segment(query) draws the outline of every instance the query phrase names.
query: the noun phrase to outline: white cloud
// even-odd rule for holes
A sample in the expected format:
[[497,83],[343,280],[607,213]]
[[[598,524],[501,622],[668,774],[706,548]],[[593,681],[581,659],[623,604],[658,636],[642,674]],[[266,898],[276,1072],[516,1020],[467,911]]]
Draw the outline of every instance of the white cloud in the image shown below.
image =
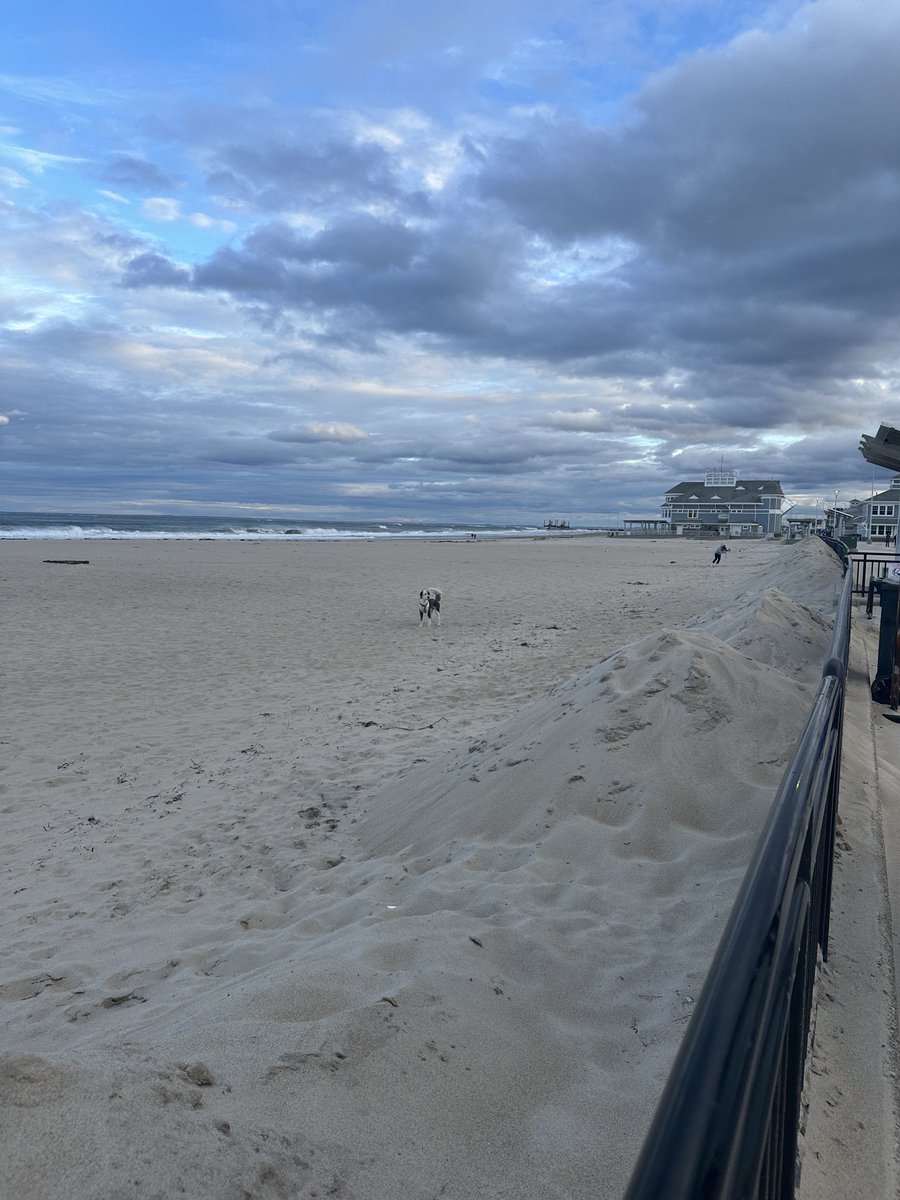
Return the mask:
[[314,422],[306,423],[304,428],[312,437],[329,441],[350,442],[364,439],[369,436],[366,432],[357,426],[351,424],[338,422]]
[[0,89],[34,102],[61,106],[74,105],[90,107],[99,106],[113,99],[121,99],[121,93],[117,96],[105,89],[99,88],[93,83],[88,87],[67,79],[55,78],[51,76],[32,77],[3,74],[0,77]]
[[382,497],[389,496],[394,489],[388,484],[371,484],[339,483],[335,485],[335,490],[338,494],[359,499]]
[[183,221],[198,229],[218,231],[229,234],[235,232],[237,225],[230,220],[215,218],[201,212],[185,212],[180,201],[169,197],[150,197],[142,202],[141,211],[146,218],[152,221],[162,223],[171,223]]
[[24,176],[10,168],[0,167],[0,186],[18,190],[30,186],[30,181]]
[[218,230],[222,232],[229,233],[235,232],[237,228],[236,224],[230,220],[213,218],[206,214],[198,212],[190,213],[186,218],[190,224],[198,228],[210,230]]
[[0,147],[0,154],[39,176],[50,168],[63,167],[82,164],[87,160],[79,157],[52,153],[33,149],[34,148],[5,145]]
[[163,197],[152,197],[142,201],[141,210],[144,216],[153,221],[167,223],[182,219],[181,203],[175,199]]

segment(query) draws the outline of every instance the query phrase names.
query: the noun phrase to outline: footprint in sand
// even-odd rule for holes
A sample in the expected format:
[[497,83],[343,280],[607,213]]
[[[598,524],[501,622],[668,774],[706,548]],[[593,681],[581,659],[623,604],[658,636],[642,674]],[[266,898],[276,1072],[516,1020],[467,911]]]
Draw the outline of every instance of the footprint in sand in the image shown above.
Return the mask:
[[67,1088],[68,1079],[66,1070],[36,1055],[19,1053],[10,1053],[0,1057],[0,1105],[19,1108],[38,1108],[61,1100]]

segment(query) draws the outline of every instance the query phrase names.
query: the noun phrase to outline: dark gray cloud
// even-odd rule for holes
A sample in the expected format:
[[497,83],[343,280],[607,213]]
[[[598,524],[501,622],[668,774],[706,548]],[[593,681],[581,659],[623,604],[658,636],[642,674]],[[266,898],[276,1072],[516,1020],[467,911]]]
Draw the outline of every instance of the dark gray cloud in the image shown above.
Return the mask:
[[296,452],[286,447],[274,445],[264,441],[234,435],[231,439],[218,439],[210,440],[198,447],[197,454],[198,459],[245,467],[266,468],[276,465],[296,462],[300,457]]
[[890,119],[900,97],[894,49],[900,26],[896,8],[875,2],[863,23],[852,6],[822,2],[784,32],[748,35],[723,50],[697,54],[648,83],[634,99],[630,119],[619,126],[592,129],[570,119],[540,118],[525,136],[498,139],[478,175],[482,194],[501,200],[529,226],[560,240],[614,236],[630,239],[659,253],[707,252],[741,257],[843,236],[864,217],[894,230],[888,208],[896,194],[900,152]]
[[190,271],[173,263],[163,255],[150,251],[146,251],[128,260],[124,268],[121,280],[122,286],[131,288],[148,287],[183,287],[189,284],[191,276]]
[[240,247],[224,247],[194,271],[195,287],[225,291],[242,301],[257,301],[291,310],[313,310],[322,321],[321,339],[356,345],[361,333],[422,333],[445,340],[460,339],[479,352],[491,351],[488,336],[497,319],[492,314],[507,290],[509,274],[516,268],[509,249],[518,239],[509,234],[453,223],[425,231],[408,229],[399,223],[363,216],[339,220],[315,235],[304,237],[278,224],[255,231]]
[[180,186],[179,181],[157,165],[147,159],[125,153],[117,153],[109,156],[99,169],[100,177],[107,182],[125,188],[147,193],[168,193],[176,190]]
[[413,259],[423,246],[423,234],[397,220],[386,220],[363,213],[340,217],[326,228],[312,235],[303,236],[282,222],[274,223],[257,228],[244,242],[247,253],[261,255],[269,262],[280,259],[309,264],[347,264],[369,273],[408,269]]
[[215,151],[208,166],[207,179],[211,191],[250,205],[261,212],[277,212],[292,208],[321,209],[338,204],[401,203],[411,211],[425,211],[428,203],[423,192],[406,193],[399,178],[394,160],[384,148],[376,143],[332,139],[310,142],[264,137],[251,143],[225,145]]

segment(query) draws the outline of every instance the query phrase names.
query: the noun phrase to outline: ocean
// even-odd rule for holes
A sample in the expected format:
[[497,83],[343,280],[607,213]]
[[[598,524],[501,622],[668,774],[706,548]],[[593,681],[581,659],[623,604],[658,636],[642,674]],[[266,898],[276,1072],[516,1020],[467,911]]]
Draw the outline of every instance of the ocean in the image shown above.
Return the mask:
[[544,531],[541,526],[513,525],[494,525],[478,523],[375,522],[343,521],[334,523],[284,518],[103,514],[65,512],[45,513],[0,513],[0,540],[120,540],[143,539],[178,540],[360,540],[434,538],[503,537],[530,536]]

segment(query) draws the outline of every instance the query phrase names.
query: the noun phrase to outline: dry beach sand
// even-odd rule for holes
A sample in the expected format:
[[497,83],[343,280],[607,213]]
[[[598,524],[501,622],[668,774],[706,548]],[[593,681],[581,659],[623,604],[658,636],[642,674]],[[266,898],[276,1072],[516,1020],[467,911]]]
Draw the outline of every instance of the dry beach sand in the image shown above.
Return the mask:
[[[5,607],[3,769],[0,779],[4,895],[0,986],[0,1196],[28,1200],[172,1197],[225,1200],[339,1196],[359,1200],[526,1200],[620,1196],[772,796],[804,722],[830,639],[841,566],[820,541],[738,543],[715,569],[706,542],[562,537],[530,540],[408,543],[0,542]],[[444,589],[442,628],[419,626],[415,595],[426,584]],[[89,558],[89,565],[51,565],[44,558]]]

